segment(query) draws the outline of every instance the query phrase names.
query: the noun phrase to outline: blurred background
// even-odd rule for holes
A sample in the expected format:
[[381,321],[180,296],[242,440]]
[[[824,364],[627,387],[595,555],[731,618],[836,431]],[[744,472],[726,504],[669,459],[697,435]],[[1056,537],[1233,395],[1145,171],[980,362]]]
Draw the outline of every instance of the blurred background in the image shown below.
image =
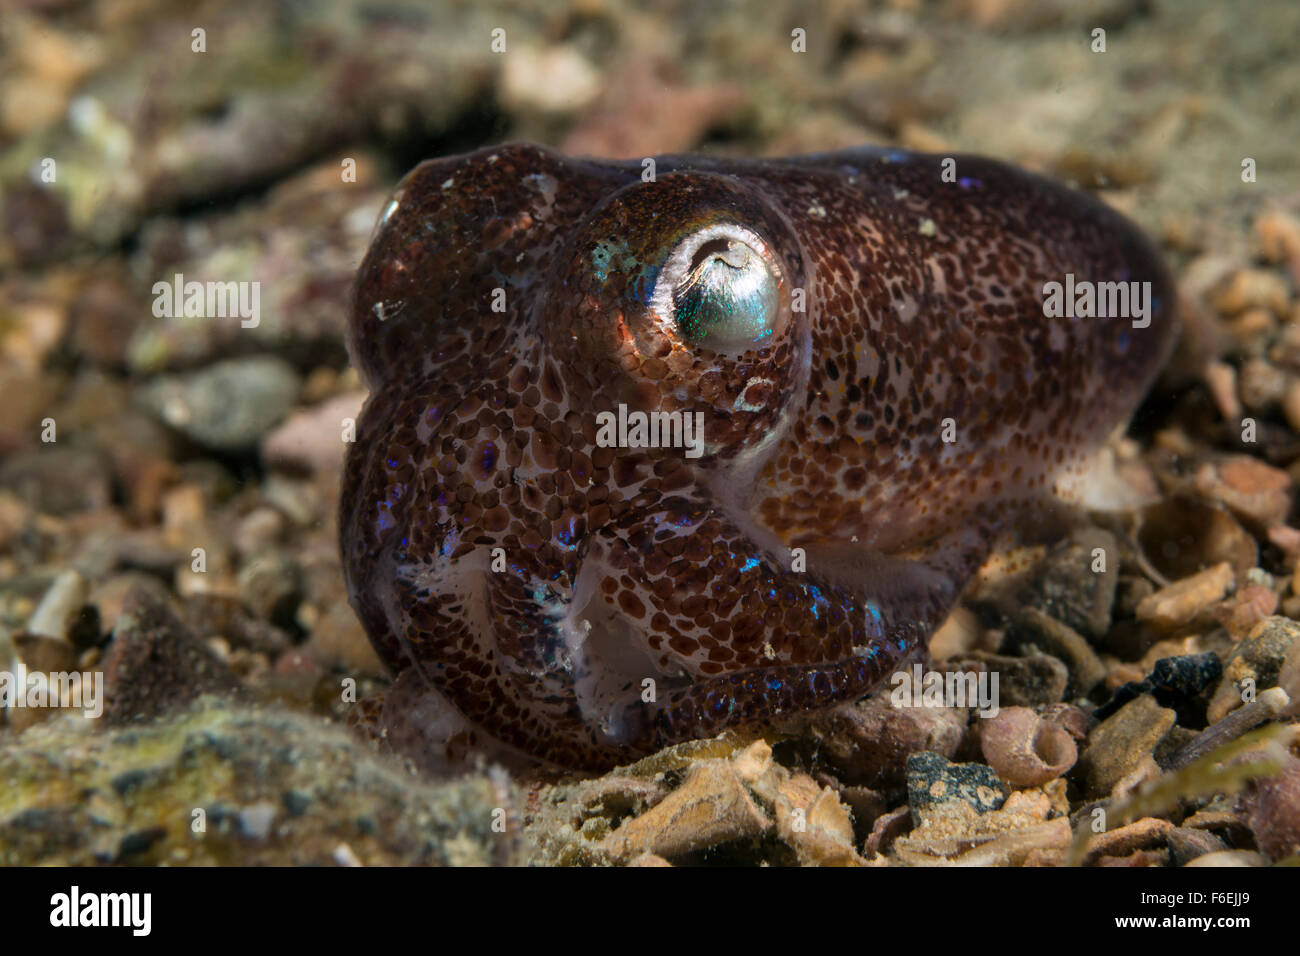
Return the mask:
[[[1233,416],[1257,413],[1263,438],[1249,453],[1285,478],[1288,496],[1236,551],[1242,574],[1259,560],[1258,541],[1284,576],[1300,553],[1300,532],[1288,529],[1290,468],[1300,454],[1300,337],[1295,334],[1300,273],[1300,4],[1287,0],[865,0],[692,2],[308,0],[8,0],[0,19],[0,667],[104,669],[112,724],[159,715],[212,689],[341,719],[339,675],[355,676],[364,695],[383,687],[383,674],[346,602],[334,536],[340,424],[365,398],[342,346],[348,288],[389,189],[419,160],[519,138],[582,154],[627,158],[688,151],[767,157],[869,144],[994,155],[1093,190],[1144,225],[1172,257],[1186,300],[1189,335],[1154,404],[1159,414],[1143,437],[1186,455],[1199,448],[1238,448]],[[155,315],[153,285],[180,273],[187,281],[260,282],[260,322]],[[41,859],[44,830],[4,824],[16,860]],[[60,805],[55,777],[37,775],[15,805]],[[11,709],[0,717],[0,746],[47,715]],[[117,859],[122,847],[86,840],[67,850],[68,860]],[[1108,680],[1140,679],[1147,644]],[[1167,538],[1204,520],[1166,513]],[[154,860],[162,851],[140,838],[134,860]],[[292,738],[294,728],[268,725],[259,734]],[[1280,577],[1272,607],[1294,596]],[[1171,580],[1188,571],[1175,562],[1161,570]],[[409,859],[395,837],[389,860]]]

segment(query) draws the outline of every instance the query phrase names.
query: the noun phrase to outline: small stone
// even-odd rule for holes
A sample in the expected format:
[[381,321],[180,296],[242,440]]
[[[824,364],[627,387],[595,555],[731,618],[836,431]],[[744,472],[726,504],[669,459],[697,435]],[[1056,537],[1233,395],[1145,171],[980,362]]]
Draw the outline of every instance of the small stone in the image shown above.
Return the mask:
[[268,838],[278,810],[272,803],[258,803],[240,810],[238,816],[238,825],[241,835],[249,839],[263,841]]
[[849,812],[830,788],[822,788],[806,774],[797,774],[779,784],[774,806],[778,833],[782,840],[794,849],[802,865],[820,865],[841,866],[861,863],[853,846],[853,827]]
[[1258,544],[1227,508],[1220,504],[1181,494],[1163,499],[1143,509],[1137,540],[1142,553],[1152,567],[1169,580],[1176,581],[1201,571],[1210,566],[1227,561],[1236,572],[1243,572],[1256,565],[1258,558]]
[[1207,388],[1222,418],[1226,421],[1235,422],[1241,420],[1242,410],[1238,395],[1236,368],[1224,362],[1215,360],[1207,363],[1202,374]]
[[735,770],[727,760],[709,759],[694,764],[683,784],[646,812],[625,822],[602,842],[601,847],[614,858],[627,860],[646,851],[670,859],[676,855],[758,835],[771,828],[771,821],[753,801]]
[[229,692],[239,685],[233,673],[186,628],[168,605],[147,589],[137,588],[128,594],[104,658],[104,716],[110,724],[124,723],[138,717],[156,717],[183,706],[203,692]]
[[1278,325],[1278,318],[1268,309],[1255,307],[1247,309],[1232,319],[1227,324],[1228,331],[1243,351],[1249,353],[1256,353],[1262,350],[1269,339],[1273,337]]
[[247,558],[239,570],[237,580],[239,595],[244,604],[260,618],[282,627],[290,626],[296,609],[302,597],[303,586],[301,568],[292,556],[282,551],[269,551]]
[[26,633],[62,640],[67,638],[73,624],[78,618],[87,598],[89,589],[85,579],[75,570],[70,569],[59,574],[46,592],[26,625]]
[[1090,840],[1084,858],[1084,864],[1095,863],[1103,856],[1119,857],[1128,855],[1164,841],[1168,834],[1176,828],[1167,820],[1150,817],[1146,817],[1120,827],[1093,835]]
[[1163,708],[1149,695],[1143,695],[1131,701],[1095,728],[1090,734],[1073,776],[1082,777],[1088,796],[1107,796],[1119,782],[1137,770],[1144,760],[1150,758],[1156,747],[1174,725],[1176,718],[1174,710]]
[[1254,224],[1262,258],[1268,262],[1276,264],[1291,264],[1294,269],[1300,266],[1300,219],[1294,215],[1279,209],[1272,209],[1264,212],[1257,217]]
[[1137,606],[1136,618],[1160,630],[1169,630],[1193,620],[1196,616],[1225,596],[1234,579],[1232,568],[1226,561],[1194,575],[1180,580],[1156,592],[1145,599]]
[[22,661],[29,671],[47,674],[74,671],[76,663],[76,650],[73,645],[61,638],[54,638],[29,634],[20,634],[13,637],[13,643]]
[[1164,834],[1171,857],[1171,861],[1174,866],[1185,866],[1193,860],[1206,854],[1218,852],[1229,849],[1226,843],[1208,831],[1183,827],[1177,827]]
[[311,805],[311,798],[309,794],[299,790],[287,790],[282,795],[282,803],[286,811],[292,816],[303,816]]
[[1070,694],[1085,695],[1106,677],[1106,668],[1098,655],[1085,638],[1072,628],[1036,608],[1023,608],[1012,620],[1007,638],[1013,646],[1021,647],[1032,646],[1062,660],[1068,669],[1070,677]]
[[1231,316],[1253,307],[1266,307],[1279,316],[1285,316],[1289,297],[1286,280],[1271,270],[1244,268],[1233,272],[1211,292],[1211,304],[1220,313]]
[[1213,852],[1197,857],[1185,865],[1194,868],[1251,867],[1261,867],[1267,865],[1267,860],[1263,855],[1255,851],[1245,850],[1226,850],[1217,852]]
[[1022,657],[1001,655],[978,651],[948,660],[949,667],[997,674],[999,703],[1003,706],[1016,706],[1033,707],[1063,701],[1069,678],[1068,668],[1060,659],[1049,654],[1034,654]]
[[48,376],[38,370],[25,367],[11,360],[0,360],[0,393],[5,397],[5,414],[0,417],[0,454],[10,454],[21,448],[35,445],[40,439],[42,420],[49,415],[55,389]]
[[1263,619],[1274,614],[1278,605],[1278,593],[1272,585],[1248,581],[1213,611],[1215,618],[1222,622],[1233,640],[1241,640]]
[[1224,663],[1223,678],[1208,707],[1207,716],[1212,723],[1217,722],[1243,703],[1242,696],[1245,681],[1252,681],[1254,693],[1276,686],[1280,672],[1292,647],[1297,645],[1296,638],[1300,633],[1300,624],[1287,618],[1275,616],[1260,621],[1244,640],[1239,644]]
[[330,399],[314,407],[295,411],[263,439],[261,447],[262,458],[269,467],[305,473],[336,473],[341,469],[349,434],[353,434],[366,396],[364,392],[353,392]]
[[1260,850],[1275,862],[1300,853],[1300,761],[1289,756],[1282,770],[1275,775],[1253,781],[1244,802],[1247,812],[1247,822],[1255,836]]
[[351,847],[346,843],[340,843],[334,850],[333,857],[334,862],[339,866],[346,867],[359,867],[363,865],[361,861]]
[[909,755],[906,765],[908,800],[914,822],[920,825],[931,813],[944,804],[955,801],[966,804],[978,813],[984,813],[1001,808],[1009,792],[992,767],[974,763],[959,764],[950,762],[939,754],[931,752],[921,752]]
[[525,115],[538,113],[565,114],[580,112],[596,100],[602,89],[602,76],[574,46],[558,45],[544,49],[525,45],[505,59],[500,94],[504,105],[511,111]]
[[198,371],[158,379],[144,390],[141,401],[163,422],[205,447],[224,452],[242,452],[254,448],[263,437],[290,412],[300,387],[298,374],[284,360],[264,355],[220,361]]
[[1039,609],[1089,639],[1100,639],[1109,630],[1121,555],[1119,544],[1113,535],[1101,529],[1090,528],[1078,531],[1049,551],[1030,586],[1021,597],[1022,603]]
[[270,548],[278,543],[286,527],[286,520],[278,510],[265,506],[259,506],[241,518],[232,535],[232,542],[237,552],[242,556],[254,555]]
[[929,643],[931,656],[938,660],[947,659],[971,651],[979,644],[983,629],[977,616],[969,608],[959,605],[953,610],[931,637]]
[[1288,388],[1289,378],[1287,374],[1264,359],[1253,358],[1245,361],[1241,368],[1239,379],[1239,392],[1243,405],[1250,411],[1259,413],[1267,411],[1281,402]]
[[1142,681],[1120,685],[1110,701],[1095,711],[1095,717],[1105,720],[1126,703],[1145,693],[1152,693],[1159,704],[1177,710],[1192,703],[1204,690],[1219,680],[1223,668],[1217,654],[1207,652],[1162,658],[1156,661],[1150,674]]
[[1213,463],[1207,462],[1198,469],[1193,482],[1196,491],[1208,499],[1221,501],[1248,525],[1262,532],[1272,525],[1284,523],[1291,506],[1291,476],[1286,472],[1246,455],[1234,455]]
[[14,455],[0,465],[0,487],[7,488],[33,508],[45,514],[63,516],[105,510],[111,502],[111,475],[108,463],[97,451],[73,447],[62,447],[61,443]]
[[899,786],[905,782],[904,759],[916,751],[932,751],[948,758],[955,754],[965,733],[965,710],[957,708],[893,707],[887,694],[876,694],[850,707],[837,708],[817,720],[809,729],[819,760],[824,760],[843,782],[880,789]]

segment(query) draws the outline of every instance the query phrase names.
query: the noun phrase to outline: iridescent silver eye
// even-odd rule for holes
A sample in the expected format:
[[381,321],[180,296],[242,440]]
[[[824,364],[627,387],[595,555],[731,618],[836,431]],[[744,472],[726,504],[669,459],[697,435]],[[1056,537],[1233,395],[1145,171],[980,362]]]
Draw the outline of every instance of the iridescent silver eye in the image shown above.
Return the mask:
[[742,227],[725,223],[699,231],[680,243],[669,256],[657,281],[651,304],[661,316],[670,321],[677,335],[687,343],[725,352],[738,352],[764,345],[778,330],[781,317],[780,272],[765,244],[757,235]]

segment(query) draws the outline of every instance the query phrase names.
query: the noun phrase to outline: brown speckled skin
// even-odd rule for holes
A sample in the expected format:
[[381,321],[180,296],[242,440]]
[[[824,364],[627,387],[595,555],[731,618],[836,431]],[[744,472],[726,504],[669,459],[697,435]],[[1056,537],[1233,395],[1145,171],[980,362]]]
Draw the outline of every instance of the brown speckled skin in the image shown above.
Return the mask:
[[[401,183],[360,271],[350,329],[352,357],[372,390],[347,460],[340,525],[350,597],[378,651],[394,673],[411,670],[487,737],[541,759],[568,766],[608,766],[671,743],[859,697],[923,647],[1000,530],[1036,498],[1071,495],[1091,455],[1136,406],[1173,344],[1173,288],[1157,255],[1132,224],[1090,198],[993,160],[956,156],[958,183],[943,182],[940,157],[871,149],[778,161],[733,162],[695,157],[657,157],[657,182],[642,182],[642,164],[574,160],[531,145],[515,144],[421,164]],[[647,305],[657,271],[679,239],[708,223],[740,223],[764,240],[781,273],[781,326],[764,347],[730,358],[684,343]],[[1121,319],[1045,319],[1042,286],[1069,273],[1086,280],[1151,280],[1157,305],[1147,329]],[[596,447],[596,414],[622,403],[633,409],[704,411],[706,454]],[[791,570],[791,548],[806,549],[807,571]],[[655,680],[655,700],[642,702],[643,679]],[[505,289],[504,311],[493,311],[495,288]],[[509,567],[491,571],[493,548]]]

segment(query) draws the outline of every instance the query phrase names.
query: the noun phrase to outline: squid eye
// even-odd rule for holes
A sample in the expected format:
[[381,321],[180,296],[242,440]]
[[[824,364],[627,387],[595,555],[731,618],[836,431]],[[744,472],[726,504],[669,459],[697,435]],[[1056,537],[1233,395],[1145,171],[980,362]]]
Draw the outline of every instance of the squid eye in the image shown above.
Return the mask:
[[781,317],[780,272],[761,238],[737,226],[722,225],[706,229],[684,240],[668,257],[651,299],[662,317],[670,318],[677,336],[686,342],[725,352],[740,352],[762,345],[777,332]]

